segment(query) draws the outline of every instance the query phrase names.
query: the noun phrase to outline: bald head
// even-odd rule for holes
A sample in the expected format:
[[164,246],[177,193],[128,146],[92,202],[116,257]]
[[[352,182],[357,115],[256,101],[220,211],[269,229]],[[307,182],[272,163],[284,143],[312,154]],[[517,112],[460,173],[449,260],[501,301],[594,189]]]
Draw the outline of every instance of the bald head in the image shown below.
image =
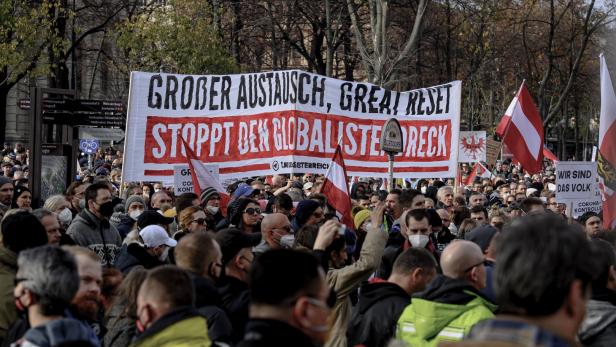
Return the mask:
[[472,242],[464,240],[460,240],[451,243],[446,247],[442,253],[440,260],[441,267],[444,275],[452,278],[468,280],[472,284],[479,289],[485,288],[485,268],[483,267],[484,255],[479,246]]
[[262,238],[267,242],[270,247],[275,248],[280,248],[280,237],[290,234],[290,222],[286,215],[281,213],[272,213],[264,217],[261,223]]

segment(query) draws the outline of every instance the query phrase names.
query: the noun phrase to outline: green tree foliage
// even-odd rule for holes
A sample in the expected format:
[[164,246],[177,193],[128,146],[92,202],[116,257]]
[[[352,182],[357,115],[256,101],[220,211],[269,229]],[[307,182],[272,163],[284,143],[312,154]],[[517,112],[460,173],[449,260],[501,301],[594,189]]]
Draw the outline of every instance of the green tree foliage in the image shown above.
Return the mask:
[[212,22],[212,17],[207,0],[179,0],[177,1],[168,1],[166,5],[158,5],[144,11],[120,23],[117,29],[118,35],[118,45],[126,52],[128,69],[133,70],[158,71],[191,74],[208,74],[236,72],[237,69],[225,46],[221,43],[221,37]]

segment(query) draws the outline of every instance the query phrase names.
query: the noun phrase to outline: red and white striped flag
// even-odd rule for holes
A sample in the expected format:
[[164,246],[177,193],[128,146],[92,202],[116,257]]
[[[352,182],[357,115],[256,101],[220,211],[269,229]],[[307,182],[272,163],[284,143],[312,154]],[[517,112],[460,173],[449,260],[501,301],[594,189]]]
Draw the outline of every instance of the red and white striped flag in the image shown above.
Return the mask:
[[472,171],[465,182],[464,181],[464,185],[468,186],[473,184],[475,180],[476,177],[486,178],[490,178],[492,174],[491,173],[484,165],[479,162],[477,162],[474,166]]
[[597,161],[599,181],[599,186],[602,193],[603,203],[603,217],[604,229],[609,230],[616,226],[616,170],[614,169],[616,165],[616,97],[604,56],[601,53],[600,60],[601,100],[599,139],[599,149],[597,157]]
[[332,206],[335,210],[342,223],[346,225],[349,229],[354,229],[353,221],[351,213],[351,204],[345,165],[340,145],[338,145],[331,162],[320,192],[327,197],[328,204]]
[[528,90],[523,82],[517,94],[512,101],[496,129],[496,134],[501,137],[515,158],[521,163],[525,170],[531,173],[539,173],[542,169],[543,153],[544,131],[541,117],[538,112],[536,107]]
[[182,136],[179,136],[182,141],[187,161],[189,165],[194,191],[199,197],[203,189],[210,187],[214,188],[218,193],[220,197],[220,208],[223,214],[226,215],[227,206],[230,200],[230,197],[220,182],[198,158]]
[[558,162],[558,157],[551,151],[550,151],[548,147],[544,145],[543,150],[543,156],[553,162]]

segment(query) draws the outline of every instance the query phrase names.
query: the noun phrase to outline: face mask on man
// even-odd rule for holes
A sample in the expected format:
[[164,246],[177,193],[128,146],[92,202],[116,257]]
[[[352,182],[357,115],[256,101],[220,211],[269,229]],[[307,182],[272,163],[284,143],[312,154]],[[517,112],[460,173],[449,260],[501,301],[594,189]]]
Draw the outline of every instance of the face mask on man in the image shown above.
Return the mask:
[[408,236],[409,242],[410,242],[412,247],[417,248],[424,248],[427,244],[429,242],[429,238],[427,235],[421,234],[413,234]]
[[141,209],[137,209],[130,212],[129,215],[132,219],[136,221],[138,218],[143,212],[143,210]]
[[427,186],[422,186],[420,189],[422,194],[423,194],[425,195],[427,191]]
[[169,254],[169,247],[165,247],[165,250],[159,255],[158,259],[162,262],[166,262],[168,258]]
[[111,216],[113,213],[113,209],[114,207],[113,202],[109,201],[99,205],[99,209],[98,212],[104,217],[111,217]]
[[218,210],[219,212],[219,207],[215,206],[206,206],[207,211],[211,213],[213,215],[217,214]]
[[295,239],[293,234],[288,234],[290,235],[285,235],[280,238],[279,243],[282,248],[286,248],[289,249],[293,248],[294,243]]
[[65,226],[70,224],[72,220],[72,213],[69,208],[65,208],[58,214],[58,218],[59,220],[61,225]]

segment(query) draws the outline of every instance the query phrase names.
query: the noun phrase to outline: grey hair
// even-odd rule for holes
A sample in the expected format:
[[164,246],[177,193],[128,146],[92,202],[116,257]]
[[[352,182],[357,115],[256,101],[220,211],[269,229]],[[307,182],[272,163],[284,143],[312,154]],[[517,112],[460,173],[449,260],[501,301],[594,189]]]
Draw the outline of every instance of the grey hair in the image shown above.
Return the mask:
[[45,207],[37,209],[31,212],[40,222],[44,217],[48,216],[52,216],[56,218],[57,218],[57,216],[47,208]]
[[62,202],[67,202],[67,198],[63,195],[57,194],[59,195],[53,195],[49,197],[46,199],[43,207],[50,211],[54,211],[59,207]]
[[445,192],[446,191],[451,191],[453,194],[454,190],[452,186],[443,186],[439,188],[437,192],[437,199],[439,199],[440,200],[442,196]]
[[16,278],[23,279],[22,286],[30,291],[36,296],[40,309],[40,313],[45,316],[57,315],[61,315],[68,306],[79,289],[80,281],[78,273],[78,269],[75,257],[67,251],[55,246],[46,245],[30,249],[24,250],[18,254],[18,270]]

